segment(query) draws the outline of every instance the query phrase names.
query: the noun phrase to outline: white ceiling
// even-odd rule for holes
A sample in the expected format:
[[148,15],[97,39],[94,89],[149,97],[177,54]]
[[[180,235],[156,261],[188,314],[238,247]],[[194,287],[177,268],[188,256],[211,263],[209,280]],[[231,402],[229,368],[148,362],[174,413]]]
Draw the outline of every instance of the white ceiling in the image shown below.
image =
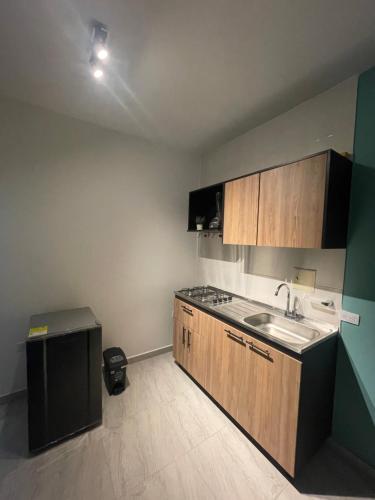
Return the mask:
[[[203,150],[211,147],[267,120],[375,63],[375,0],[42,0],[11,0],[0,2],[0,93],[133,135],[139,135],[190,150]],[[88,25],[93,18],[109,25],[111,58],[105,82],[98,84],[88,70]]]

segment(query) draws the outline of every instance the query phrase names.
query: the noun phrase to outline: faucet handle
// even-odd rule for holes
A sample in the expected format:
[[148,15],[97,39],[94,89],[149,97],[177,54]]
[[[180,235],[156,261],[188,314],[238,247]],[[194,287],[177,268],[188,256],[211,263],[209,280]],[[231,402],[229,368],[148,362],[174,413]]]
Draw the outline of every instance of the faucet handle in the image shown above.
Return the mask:
[[293,306],[291,314],[294,319],[301,319],[304,317],[303,315],[298,313],[297,310],[299,305],[301,305],[301,302],[298,296],[295,295],[294,298],[293,302]]

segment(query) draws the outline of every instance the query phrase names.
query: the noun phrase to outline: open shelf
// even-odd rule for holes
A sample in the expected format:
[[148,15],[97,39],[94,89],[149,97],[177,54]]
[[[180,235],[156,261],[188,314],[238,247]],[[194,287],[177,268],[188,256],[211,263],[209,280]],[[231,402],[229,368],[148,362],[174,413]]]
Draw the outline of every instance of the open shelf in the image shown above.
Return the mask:
[[[221,192],[221,221],[223,218],[223,193],[224,195],[223,183],[221,183],[196,190],[189,193],[189,208],[188,231],[191,232],[205,232],[222,233],[222,227],[215,229],[209,229],[209,223],[216,215],[216,193]],[[196,216],[204,216],[205,220],[203,226],[203,230],[196,230]]]

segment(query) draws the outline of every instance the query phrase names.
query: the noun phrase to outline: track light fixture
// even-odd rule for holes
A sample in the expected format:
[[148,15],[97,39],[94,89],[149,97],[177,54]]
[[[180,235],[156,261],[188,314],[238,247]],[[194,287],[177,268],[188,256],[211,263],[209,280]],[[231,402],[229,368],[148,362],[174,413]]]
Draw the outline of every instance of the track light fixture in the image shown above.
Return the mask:
[[108,30],[106,26],[102,23],[96,21],[92,24],[91,31],[91,36],[90,57],[89,61],[91,69],[93,76],[97,79],[101,79],[104,75],[104,71],[101,63],[107,59],[109,54],[106,45],[108,34]]

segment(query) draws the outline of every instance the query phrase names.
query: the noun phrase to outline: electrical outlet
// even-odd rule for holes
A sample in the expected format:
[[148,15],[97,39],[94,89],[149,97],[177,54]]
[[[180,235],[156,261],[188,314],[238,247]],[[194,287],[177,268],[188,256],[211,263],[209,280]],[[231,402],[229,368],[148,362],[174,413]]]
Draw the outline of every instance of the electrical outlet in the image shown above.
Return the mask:
[[342,321],[358,326],[360,322],[360,315],[343,310],[342,309],[341,316],[341,321]]
[[307,291],[312,291],[315,289],[316,275],[316,270],[307,269],[296,267],[294,269],[294,274],[292,279],[292,283],[295,288],[301,289]]

